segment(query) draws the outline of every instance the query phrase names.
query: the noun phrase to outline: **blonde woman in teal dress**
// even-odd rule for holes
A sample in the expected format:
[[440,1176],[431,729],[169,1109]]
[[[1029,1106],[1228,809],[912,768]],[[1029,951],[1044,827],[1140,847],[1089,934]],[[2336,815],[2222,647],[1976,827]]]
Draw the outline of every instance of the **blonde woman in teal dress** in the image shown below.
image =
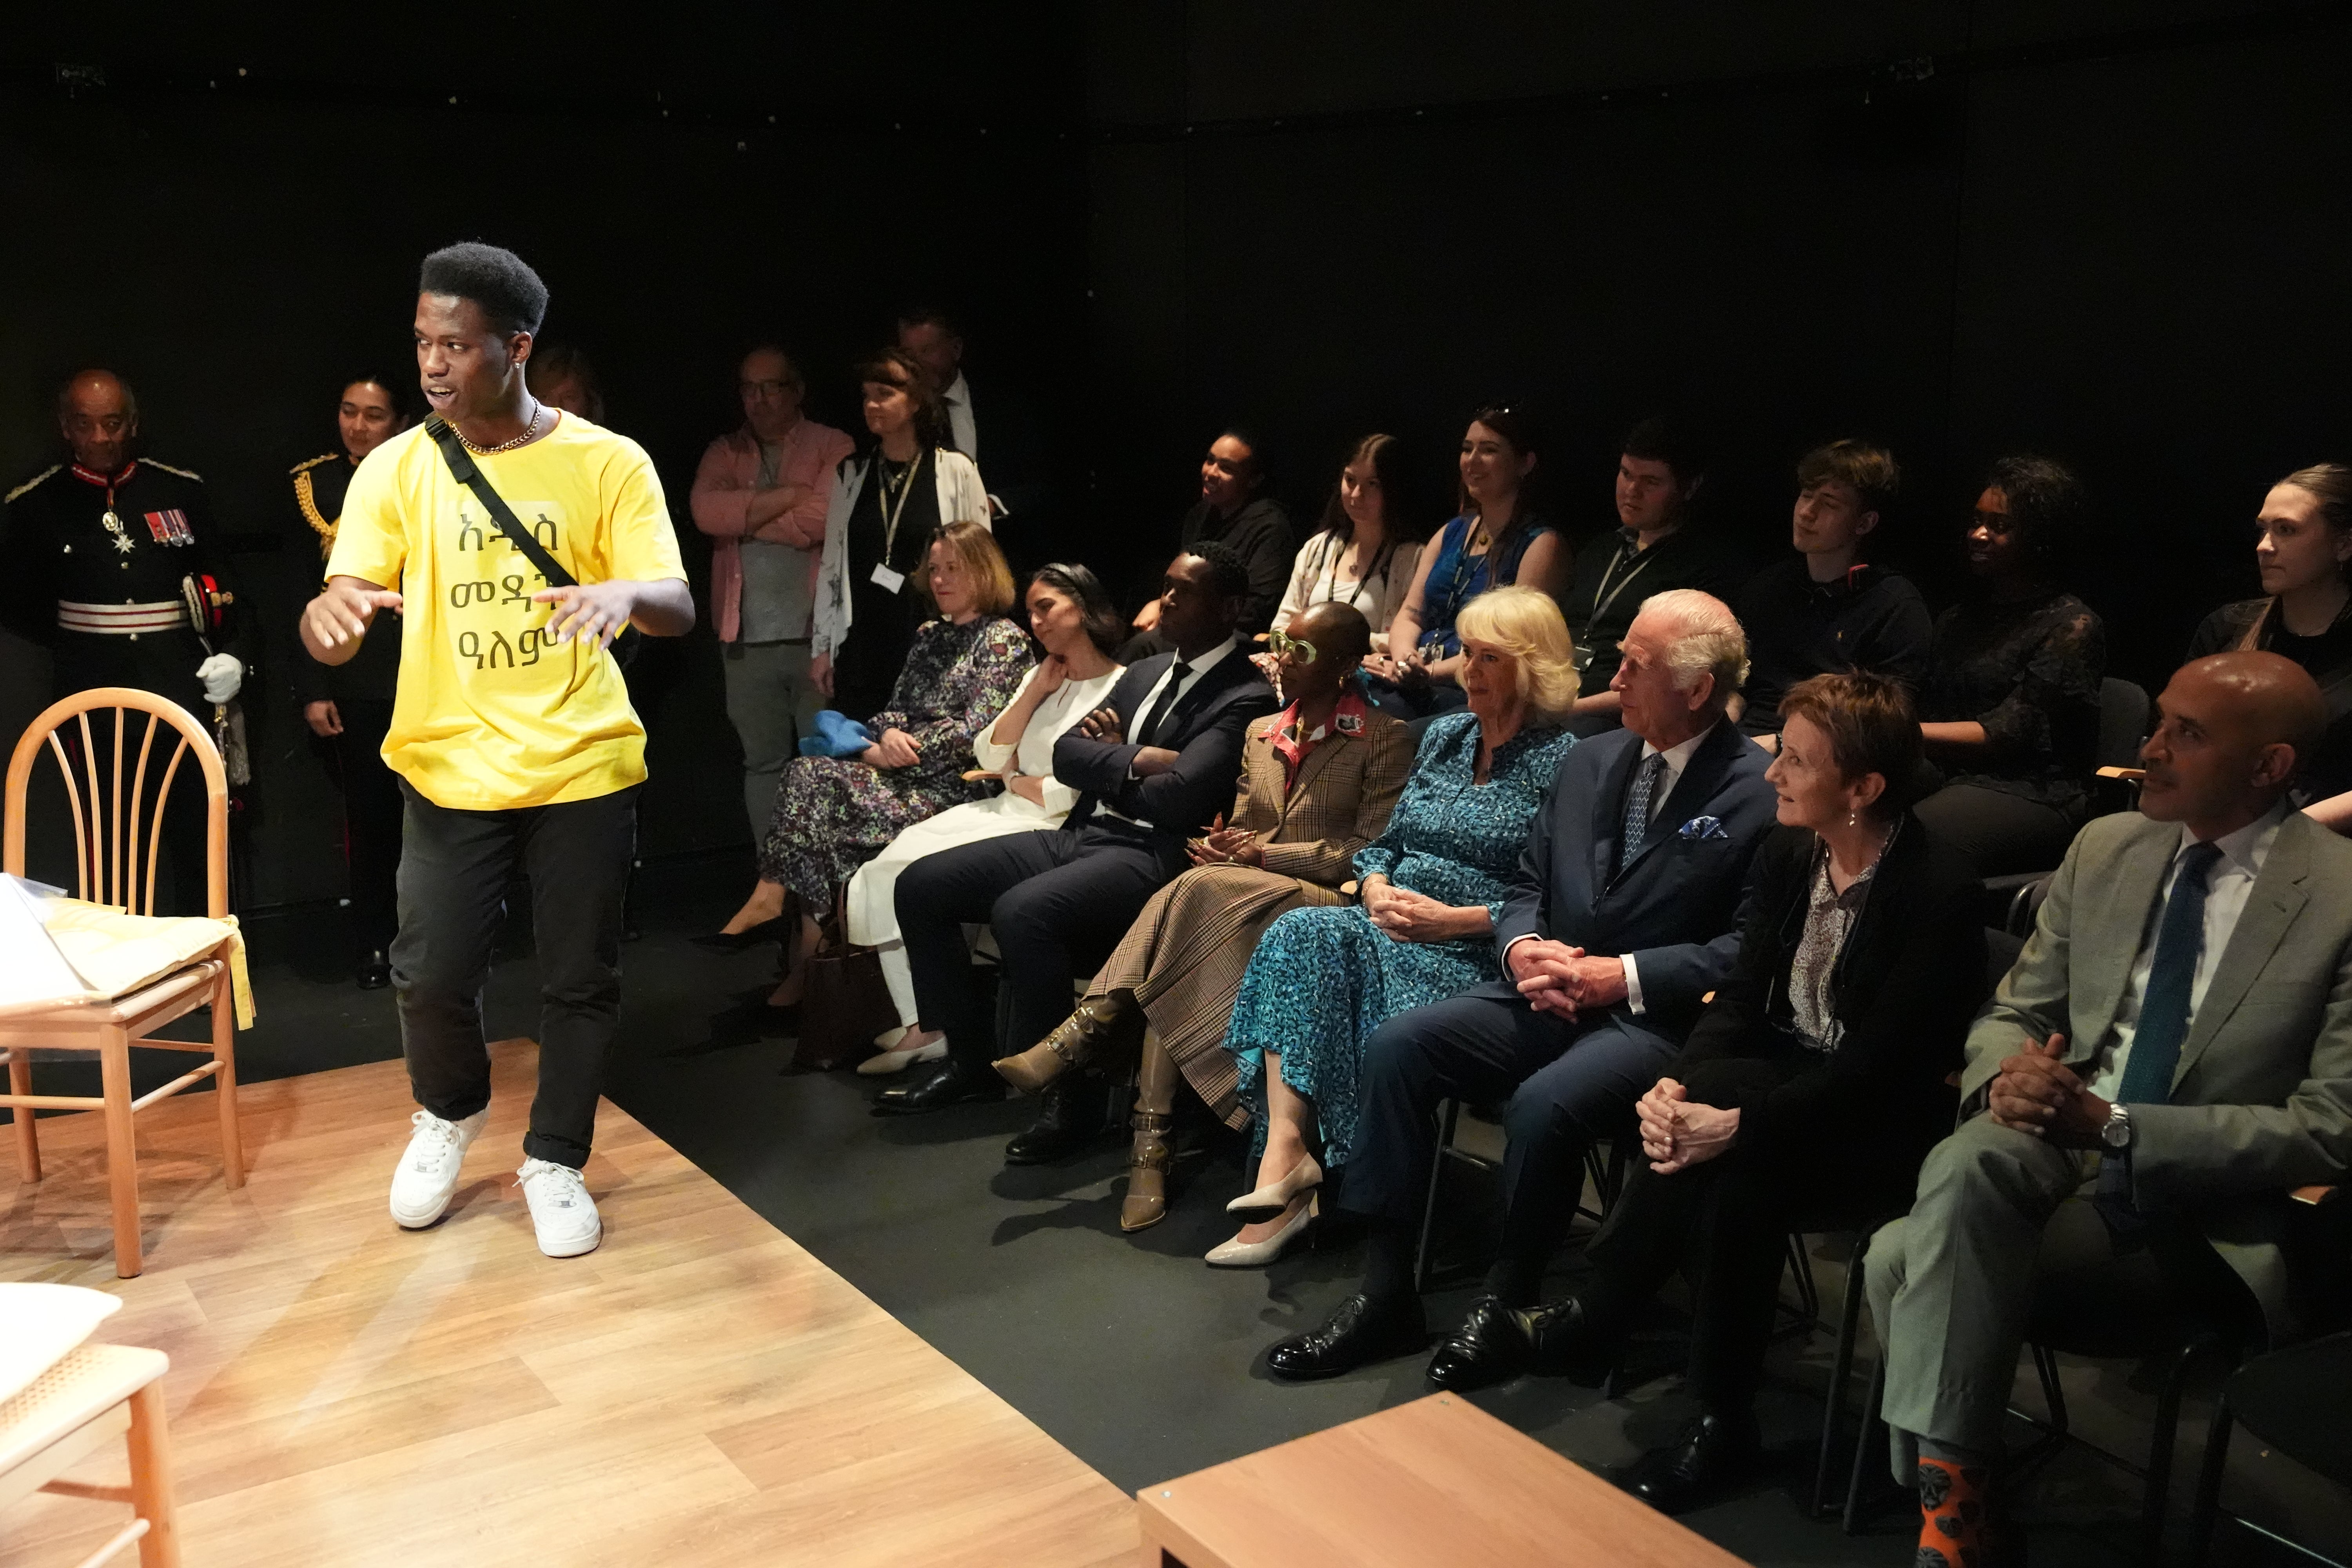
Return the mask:
[[1456,622],[1466,656],[1462,677],[1469,709],[1431,721],[1385,833],[1356,856],[1360,904],[1297,910],[1280,917],[1260,940],[1234,1006],[1224,1044],[1236,1056],[1242,1093],[1259,1126],[1258,1188],[1228,1206],[1252,1224],[1207,1256],[1216,1266],[1246,1267],[1268,1263],[1303,1232],[1326,1166],[1344,1165],[1353,1142],[1362,1046],[1387,1019],[1498,977],[1491,933],[1534,815],[1573,741],[1559,725],[1578,692],[1570,637],[1556,603],[1535,588],[1507,586],[1470,600]]

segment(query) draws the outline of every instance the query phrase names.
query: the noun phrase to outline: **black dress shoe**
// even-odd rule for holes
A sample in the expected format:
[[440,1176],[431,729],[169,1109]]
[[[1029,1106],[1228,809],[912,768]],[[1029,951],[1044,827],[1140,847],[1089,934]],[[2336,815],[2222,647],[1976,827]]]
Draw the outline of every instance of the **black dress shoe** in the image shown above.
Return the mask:
[[1495,1296],[1486,1296],[1475,1302],[1463,1324],[1439,1345],[1427,1368],[1427,1380],[1433,1388],[1465,1393],[1502,1384],[1528,1368],[1531,1348],[1517,1314]]
[[1081,1073],[1073,1073],[1055,1079],[1044,1091],[1036,1122],[1007,1142],[1004,1158],[1008,1165],[1024,1166],[1055,1163],[1083,1151],[1102,1131],[1105,1117],[1105,1091],[1101,1083]]
[[969,1065],[951,1056],[929,1075],[915,1082],[895,1085],[882,1091],[871,1110],[875,1116],[920,1115],[961,1103],[1002,1100],[1009,1091],[1005,1083],[984,1065]]
[[1286,1381],[1307,1381],[1340,1375],[1373,1363],[1418,1352],[1427,1342],[1428,1332],[1418,1296],[1410,1294],[1383,1304],[1361,1291],[1348,1298],[1320,1327],[1277,1342],[1267,1352],[1267,1368],[1274,1376]]
[[1752,1473],[1760,1452],[1760,1440],[1753,1415],[1706,1412],[1692,1422],[1674,1446],[1650,1452],[1635,1464],[1623,1482],[1627,1490],[1663,1513],[1676,1514],[1718,1499]]
[[1528,1350],[1526,1369],[1543,1375],[1563,1375],[1580,1385],[1597,1388],[1605,1380],[1618,1347],[1609,1337],[1597,1331],[1588,1321],[1581,1301],[1573,1297],[1512,1313]]
[[370,952],[358,966],[356,979],[358,988],[366,991],[383,989],[391,984],[391,969],[386,953],[382,949]]
[[744,951],[765,944],[772,945],[781,942],[784,935],[784,918],[778,916],[739,932],[710,932],[694,936],[689,940],[696,945],[716,952],[733,952]]

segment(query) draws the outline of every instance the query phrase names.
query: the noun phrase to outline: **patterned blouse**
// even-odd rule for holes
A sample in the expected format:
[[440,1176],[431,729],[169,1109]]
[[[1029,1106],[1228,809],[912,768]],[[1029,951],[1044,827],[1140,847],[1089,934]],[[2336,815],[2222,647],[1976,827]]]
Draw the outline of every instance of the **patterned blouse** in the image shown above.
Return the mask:
[[1810,899],[1802,933],[1791,955],[1789,983],[1792,1030],[1804,1047],[1827,1054],[1836,1052],[1844,1028],[1834,1014],[1838,959],[1858,920],[1878,868],[1894,839],[1891,833],[1878,858],[1841,893],[1832,883],[1827,842],[1816,839]]

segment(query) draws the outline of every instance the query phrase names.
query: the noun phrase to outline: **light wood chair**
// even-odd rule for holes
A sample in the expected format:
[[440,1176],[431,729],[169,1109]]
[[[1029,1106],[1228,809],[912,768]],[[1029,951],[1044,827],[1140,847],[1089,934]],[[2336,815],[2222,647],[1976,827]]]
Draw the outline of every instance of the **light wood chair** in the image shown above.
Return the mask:
[[[174,1512],[170,1452],[161,1380],[170,1363],[162,1352],[121,1345],[85,1343],[72,1351],[16,1394],[0,1403],[0,1510],[39,1491],[132,1506],[134,1519],[78,1565],[95,1568],[136,1542],[142,1568],[179,1568],[180,1557]],[[125,1488],[62,1479],[64,1471],[119,1436],[127,1438],[131,1483]]]
[[[236,1104],[231,968],[226,947],[126,996],[0,1018],[0,1053],[8,1067],[8,1089],[0,1103],[11,1108],[21,1179],[31,1184],[42,1177],[35,1111],[47,1109],[100,1110],[105,1117],[113,1237],[119,1277],[134,1278],[143,1268],[133,1118],[138,1110],[209,1078],[215,1080],[226,1185],[240,1188],[245,1175]],[[227,779],[211,738],[192,716],[167,699],[132,689],[100,688],[62,699],[39,715],[15,748],[6,774],[0,870],[25,875],[27,789],[45,743],[63,775],[76,851],[75,897],[138,914],[155,915],[155,865],[162,843],[162,818],[175,773],[192,752],[205,783],[207,820],[207,915],[227,916]],[[100,1062],[102,1093],[98,1097],[33,1094],[30,1054],[36,1050],[94,1052]],[[134,1047],[205,1054],[211,1059],[143,1095],[131,1097],[130,1051]],[[204,1043],[152,1038],[152,1031],[208,1005],[212,1040]],[[142,803],[159,730],[179,732],[155,791],[142,858]],[[102,792],[92,728],[104,731],[111,713],[110,791]],[[146,716],[125,804],[124,760],[131,713]],[[70,723],[78,732],[82,782],[58,732]]]

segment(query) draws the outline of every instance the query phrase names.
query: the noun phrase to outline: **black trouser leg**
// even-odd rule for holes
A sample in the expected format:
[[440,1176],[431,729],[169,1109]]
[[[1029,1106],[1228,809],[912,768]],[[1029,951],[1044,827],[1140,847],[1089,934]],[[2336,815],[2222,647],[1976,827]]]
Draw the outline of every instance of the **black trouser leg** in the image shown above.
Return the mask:
[[1676,1273],[1697,1243],[1694,1227],[1698,1215],[1708,1208],[1707,1193],[1724,1173],[1720,1159],[1664,1177],[1652,1171],[1646,1160],[1637,1158],[1629,1167],[1625,1183],[1606,1223],[1586,1249],[1593,1272],[1577,1292],[1588,1321],[1598,1332],[1613,1336],[1628,1328],[1643,1308]]
[[347,829],[352,929],[362,954],[388,951],[398,926],[397,883],[404,810],[398,778],[382,760],[381,748],[389,727],[392,703],[374,700],[354,700],[337,703],[344,731],[334,740],[343,784]]
[[462,1120],[487,1107],[490,1096],[489,1063],[482,1029],[481,995],[502,914],[505,888],[518,856],[520,812],[461,811],[436,806],[404,783],[406,807],[404,851],[398,873],[399,930],[389,953],[404,1048],[415,1100],[423,1108],[448,1121]]
[[1687,1379],[1689,1390],[1704,1409],[1739,1413],[1752,1406],[1771,1333],[1780,1281],[1787,1258],[1788,1186],[1783,1173],[1760,1162],[1740,1161],[1729,1153],[1715,1163],[1726,1167],[1704,1190],[1689,1233],[1696,1254],[1694,1334]]
[[[1015,1049],[1024,1049],[1044,1037],[1071,1013],[1074,983],[1097,972],[1152,895],[1171,877],[1160,856],[1139,842],[1103,841],[1091,836],[1058,835],[1079,847],[1066,863],[1009,887],[996,900],[989,917],[1003,962],[1003,984],[1010,988],[1010,1037]],[[962,1046],[950,1036],[950,1047],[961,1052]]]
[[963,925],[989,921],[997,900],[1009,888],[1062,864],[1068,835],[1041,831],[991,839],[946,850],[914,862],[900,875],[894,891],[895,910],[916,994],[921,1026],[945,1034],[951,1051],[961,1058],[984,1067],[996,1054],[993,1016],[982,1000],[973,976]]
[[524,1149],[526,1155],[579,1168],[590,1152],[604,1063],[618,1029],[621,998],[619,954],[624,904],[635,850],[636,789],[534,809],[521,832],[522,851],[532,890],[534,936],[541,979],[539,1080]]

